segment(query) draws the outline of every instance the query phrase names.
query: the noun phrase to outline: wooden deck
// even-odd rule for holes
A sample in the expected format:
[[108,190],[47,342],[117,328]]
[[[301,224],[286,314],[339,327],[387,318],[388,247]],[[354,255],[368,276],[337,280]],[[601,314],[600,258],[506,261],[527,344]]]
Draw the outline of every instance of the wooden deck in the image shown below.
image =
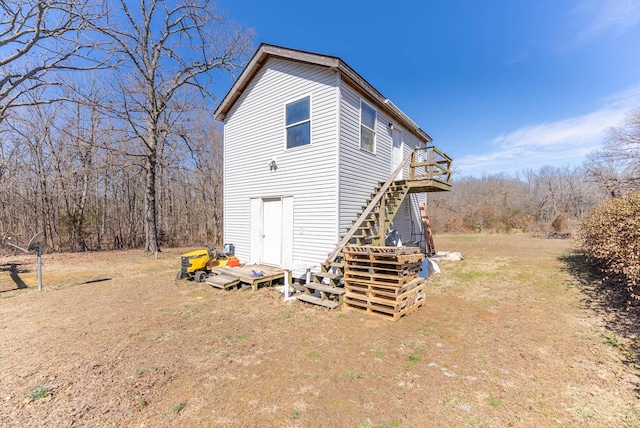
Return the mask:
[[438,192],[447,191],[451,190],[451,185],[438,180],[432,179],[424,179],[418,178],[413,180],[408,180],[406,181],[409,186],[409,193],[423,193]]
[[451,176],[452,172],[451,167],[452,159],[442,152],[433,146],[414,149],[411,153],[411,159],[408,177],[411,192],[430,192],[447,191],[451,190]]
[[[274,282],[279,282],[284,279],[285,274],[284,270],[276,267],[258,264],[233,267],[224,266],[213,268],[211,271],[217,275],[211,278],[207,278],[206,282],[214,287],[227,289],[235,287],[241,284],[245,284],[250,285],[253,291],[257,290],[259,286],[266,285],[273,285]],[[255,273],[262,274],[262,276],[256,276]],[[218,276],[221,278],[216,278]]]

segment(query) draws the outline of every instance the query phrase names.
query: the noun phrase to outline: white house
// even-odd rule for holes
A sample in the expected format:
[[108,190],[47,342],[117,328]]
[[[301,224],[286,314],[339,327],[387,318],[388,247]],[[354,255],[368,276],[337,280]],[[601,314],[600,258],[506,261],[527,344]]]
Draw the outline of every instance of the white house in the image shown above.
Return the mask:
[[[384,182],[413,149],[426,147],[432,138],[340,58],[265,44],[261,45],[214,113],[217,120],[224,121],[224,241],[235,244],[236,254],[242,262],[282,265],[298,261],[322,263],[362,211],[379,182]],[[391,225],[399,232],[404,242],[424,239],[418,203],[426,200],[426,193],[412,193],[405,198]],[[407,165],[396,178],[406,178],[410,171]]]

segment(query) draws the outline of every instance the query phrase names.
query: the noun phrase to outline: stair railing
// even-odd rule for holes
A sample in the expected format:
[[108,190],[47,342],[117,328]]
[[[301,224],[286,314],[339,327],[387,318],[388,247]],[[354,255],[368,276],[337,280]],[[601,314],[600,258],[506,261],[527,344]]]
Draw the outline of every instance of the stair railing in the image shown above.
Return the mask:
[[326,263],[333,263],[344,247],[352,238],[356,231],[375,207],[391,185],[397,176],[402,170],[413,154],[415,149],[406,155],[402,162],[398,166],[391,174],[390,176],[365,209],[347,233],[337,245],[333,251],[329,256]]

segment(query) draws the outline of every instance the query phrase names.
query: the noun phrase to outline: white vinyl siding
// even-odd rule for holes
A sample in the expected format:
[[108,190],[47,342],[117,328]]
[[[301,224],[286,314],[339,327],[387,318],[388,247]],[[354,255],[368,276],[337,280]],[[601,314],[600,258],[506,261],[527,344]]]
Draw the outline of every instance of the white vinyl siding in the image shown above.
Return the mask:
[[[403,242],[409,242],[418,239],[414,236],[412,239],[412,234],[418,233],[422,232],[421,216],[419,207],[419,203],[426,202],[426,193],[418,193],[416,194],[410,194],[405,200],[405,206],[401,208],[395,218],[392,226],[400,233]],[[403,143],[403,157],[405,157],[415,148],[425,146],[414,135],[408,132],[402,132]],[[403,170],[403,177],[408,178],[409,168],[408,162]],[[422,234],[422,240],[421,244],[424,245],[424,237]]]
[[[251,198],[292,197],[282,200],[292,204],[293,220],[287,234],[293,234],[293,249],[291,254],[283,254],[283,259],[291,257],[295,261],[321,262],[336,245],[337,180],[338,175],[335,144],[337,140],[336,82],[335,73],[326,68],[271,58],[255,76],[226,116],[224,130],[224,240],[235,245],[240,262],[249,262],[258,250],[250,251],[250,228]],[[311,144],[287,150],[284,139],[285,104],[311,95],[310,124]],[[272,160],[276,161],[277,169],[269,167]]]
[[377,111],[376,130],[376,155],[360,149],[360,107],[361,97],[354,89],[343,81],[340,88],[341,100],[340,147],[340,233],[344,234],[362,210],[363,206],[377,185],[379,181],[385,181],[390,177],[392,137],[390,129],[383,125],[391,121],[379,110]]
[[[341,101],[340,148],[340,192],[339,197],[340,213],[339,217],[340,227],[340,233],[344,234],[362,211],[363,207],[378,183],[386,181],[391,176],[393,136],[388,123],[393,123],[396,128],[400,129],[399,125],[383,111],[376,107],[376,141],[375,145],[376,155],[360,149],[360,106],[361,96],[350,86],[342,82],[340,87]],[[414,224],[419,217],[419,207],[414,203],[427,198],[415,195],[406,199],[405,206],[401,207],[393,222],[392,227],[399,231],[403,242],[411,242],[412,228],[412,216]],[[420,140],[410,133],[403,130],[403,156],[407,155],[412,149],[421,146]],[[407,166],[402,173],[403,177],[407,178]]]
[[[282,263],[302,261],[321,263],[338,242],[337,229],[342,235],[362,210],[364,204],[379,182],[389,179],[392,162],[392,133],[387,124],[399,125],[372,100],[365,100],[376,111],[374,124],[375,154],[361,149],[361,100],[365,96],[347,84],[331,69],[271,57],[255,75],[226,115],[224,130],[224,242],[234,244],[241,263],[260,262],[262,249],[251,238],[251,234],[259,234],[263,212],[262,200],[281,198],[283,206],[283,241],[293,240],[292,248],[282,248]],[[419,209],[415,202],[423,196],[411,196],[412,202],[402,209],[394,223],[404,242],[411,240],[411,217],[419,220]],[[287,149],[287,125],[309,123],[309,143]],[[309,118],[287,124],[286,105],[309,97]],[[421,143],[416,136],[403,130],[403,150],[405,154]]]

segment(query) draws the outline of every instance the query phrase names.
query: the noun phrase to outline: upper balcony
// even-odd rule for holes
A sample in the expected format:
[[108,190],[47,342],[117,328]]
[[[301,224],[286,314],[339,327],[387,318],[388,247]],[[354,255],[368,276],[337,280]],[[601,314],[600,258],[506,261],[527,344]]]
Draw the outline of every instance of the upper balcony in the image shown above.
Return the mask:
[[432,145],[427,147],[414,149],[411,154],[408,175],[406,182],[410,188],[410,193],[449,191],[452,187],[451,180],[451,167],[452,159]]

